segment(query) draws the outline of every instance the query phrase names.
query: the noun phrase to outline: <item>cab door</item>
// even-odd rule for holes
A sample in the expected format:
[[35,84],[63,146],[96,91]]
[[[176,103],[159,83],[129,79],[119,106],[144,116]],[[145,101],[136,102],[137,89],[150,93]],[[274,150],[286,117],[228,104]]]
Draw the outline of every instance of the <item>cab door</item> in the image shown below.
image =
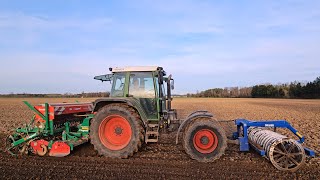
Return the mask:
[[129,86],[129,95],[138,99],[139,100],[142,107],[146,113],[148,119],[158,120],[157,100],[156,99],[155,84],[153,74],[152,72],[132,72],[130,73]]

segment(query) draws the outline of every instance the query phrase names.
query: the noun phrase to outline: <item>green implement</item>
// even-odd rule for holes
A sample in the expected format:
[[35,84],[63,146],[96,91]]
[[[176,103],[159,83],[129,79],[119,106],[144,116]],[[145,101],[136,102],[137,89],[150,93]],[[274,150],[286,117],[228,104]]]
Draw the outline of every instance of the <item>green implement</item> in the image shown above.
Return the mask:
[[23,127],[15,129],[13,133],[6,138],[6,150],[13,155],[34,153],[42,156],[46,155],[49,150],[49,156],[63,156],[68,155],[73,148],[88,141],[89,139],[89,129],[90,121],[94,116],[92,113],[93,107],[93,103],[72,103],[50,104],[46,103],[41,105],[33,106],[26,101],[22,101],[36,114],[32,118],[29,124],[27,124]]

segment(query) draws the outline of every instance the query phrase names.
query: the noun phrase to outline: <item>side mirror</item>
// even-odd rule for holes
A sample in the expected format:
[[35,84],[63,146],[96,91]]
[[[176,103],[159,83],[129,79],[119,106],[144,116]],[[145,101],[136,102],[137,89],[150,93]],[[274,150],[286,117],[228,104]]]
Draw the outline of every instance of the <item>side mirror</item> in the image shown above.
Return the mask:
[[171,79],[170,85],[172,90],[174,90],[174,79]]
[[164,73],[160,72],[158,78],[159,83],[162,84],[163,84],[164,80],[163,74]]
[[104,75],[96,76],[94,78],[95,80],[99,80],[103,82],[106,81],[111,81],[113,76],[113,74],[108,74]]

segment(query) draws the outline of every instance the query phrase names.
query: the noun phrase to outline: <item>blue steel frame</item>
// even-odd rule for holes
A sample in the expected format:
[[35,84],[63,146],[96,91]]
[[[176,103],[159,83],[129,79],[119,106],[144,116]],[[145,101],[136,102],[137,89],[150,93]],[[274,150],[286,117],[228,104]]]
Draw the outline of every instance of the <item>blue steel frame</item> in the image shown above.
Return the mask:
[[[257,127],[286,128],[290,130],[293,133],[300,139],[296,142],[298,142],[302,144],[305,140],[304,136],[303,136],[285,120],[281,120],[263,121],[251,121],[244,119],[237,119],[236,118],[235,123],[237,126],[237,132],[233,132],[233,137],[234,139],[238,139],[240,144],[240,151],[248,151],[250,150],[250,146],[258,152],[261,156],[265,156],[265,151],[262,149],[260,149],[254,145],[249,143],[248,136],[248,129],[251,127]],[[312,149],[304,148],[306,154],[309,156],[315,157],[315,153]],[[243,134],[244,135],[240,137],[241,131],[242,130]]]

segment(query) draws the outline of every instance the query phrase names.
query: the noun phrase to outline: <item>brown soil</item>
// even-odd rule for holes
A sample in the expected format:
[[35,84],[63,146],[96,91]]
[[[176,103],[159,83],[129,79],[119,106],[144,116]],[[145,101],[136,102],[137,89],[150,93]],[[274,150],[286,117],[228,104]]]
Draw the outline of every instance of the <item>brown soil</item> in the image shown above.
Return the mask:
[[[320,179],[320,164],[319,155],[317,158],[309,159],[304,167],[294,173],[283,172],[276,170],[268,160],[259,156],[254,151],[246,153],[238,151],[238,146],[229,144],[226,154],[218,160],[212,163],[200,163],[190,159],[183,149],[181,145],[174,145],[174,134],[169,134],[161,136],[161,142],[157,144],[152,144],[144,145],[141,150],[132,157],[128,159],[111,159],[103,157],[99,157],[90,144],[85,144],[78,147],[74,150],[70,156],[62,158],[48,157],[26,156],[13,157],[4,152],[4,144],[0,143],[0,176],[4,179],[49,179],[65,179],[69,178],[78,179],[144,179],[211,179],[215,178],[220,179],[287,179],[291,178],[298,179]],[[215,114],[218,119],[233,119],[237,118],[258,119],[286,119],[306,137],[306,145],[320,152],[319,142],[320,136],[320,101],[316,100],[277,100],[255,99],[175,99],[174,103],[174,107],[181,110],[179,114],[183,117],[192,111],[196,110],[205,109]],[[2,143],[9,129],[20,126],[25,123],[32,117],[32,113],[20,103],[22,99],[0,99],[0,136]],[[71,101],[75,101],[71,99],[30,99],[33,103]],[[224,127],[231,132],[233,125],[225,122]]]

